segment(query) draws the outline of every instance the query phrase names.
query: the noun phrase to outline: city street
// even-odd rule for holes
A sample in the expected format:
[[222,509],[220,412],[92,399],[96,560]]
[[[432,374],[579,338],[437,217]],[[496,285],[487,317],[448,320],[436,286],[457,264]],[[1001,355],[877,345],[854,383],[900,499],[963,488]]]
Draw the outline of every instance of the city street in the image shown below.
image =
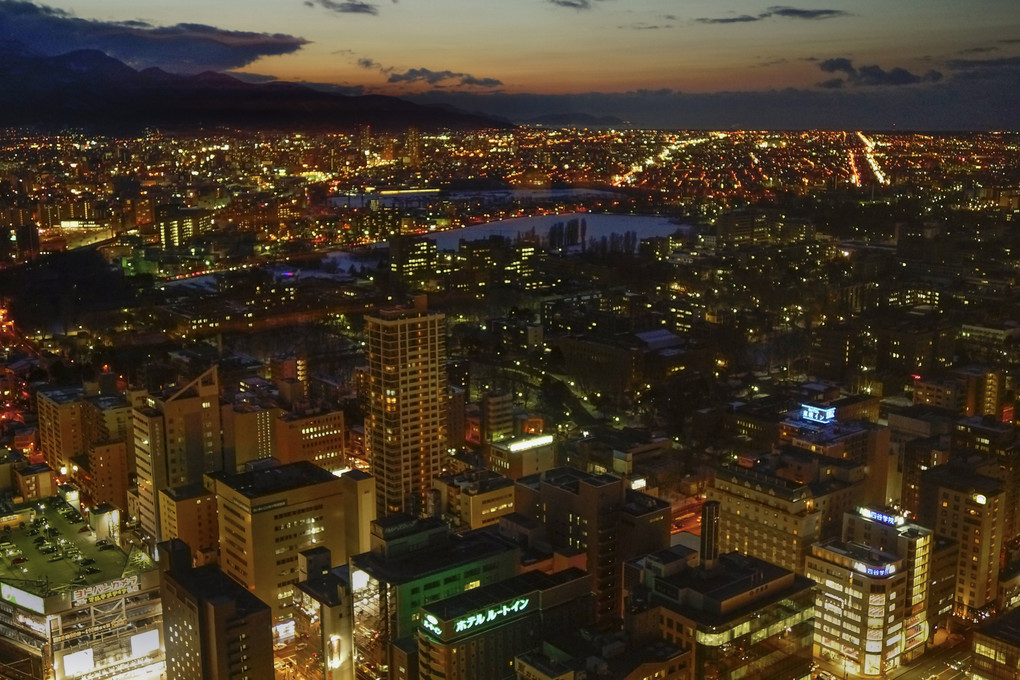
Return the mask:
[[[968,677],[965,668],[969,667],[971,653],[969,645],[964,639],[956,643],[949,643],[942,647],[930,651],[920,659],[908,666],[897,668],[886,675],[887,680],[964,680]],[[844,676],[843,669],[837,665],[823,662],[819,664],[820,671],[830,673],[833,680],[843,680]]]
[[[924,657],[898,675],[890,676],[902,680],[931,680],[937,678],[937,680],[961,680],[967,676],[966,672],[962,669],[968,665],[970,660],[970,651],[969,646],[962,642],[951,647],[947,645],[944,649],[940,649]],[[955,663],[960,668],[953,668],[950,664]]]

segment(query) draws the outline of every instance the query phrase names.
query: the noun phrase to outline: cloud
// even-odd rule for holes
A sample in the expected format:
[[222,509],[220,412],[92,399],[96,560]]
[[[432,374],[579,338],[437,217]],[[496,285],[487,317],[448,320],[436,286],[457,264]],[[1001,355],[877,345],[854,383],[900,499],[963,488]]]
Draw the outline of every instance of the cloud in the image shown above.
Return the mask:
[[829,73],[844,72],[850,74],[855,74],[856,72],[851,60],[844,58],[830,58],[822,61],[819,65],[821,70]]
[[942,78],[942,74],[936,71],[930,71],[924,75],[917,75],[901,67],[895,67],[887,71],[877,65],[861,66],[858,70],[858,77],[854,84],[864,85],[891,86],[915,84],[925,81],[936,81]]
[[850,16],[851,14],[842,10],[830,9],[801,9],[784,6],[773,6],[756,15],[741,15],[733,17],[709,18],[696,18],[695,22],[705,24],[730,24],[756,22],[775,17],[808,20],[822,20]]
[[850,59],[844,58],[830,58],[820,62],[819,67],[823,72],[844,74],[846,78],[838,78],[830,79],[817,83],[819,87],[830,89],[840,88],[845,85],[878,87],[910,85],[924,82],[933,83],[942,80],[943,75],[940,71],[930,70],[921,76],[901,67],[896,67],[886,70],[876,65],[870,65],[855,67]]
[[976,47],[964,49],[959,51],[959,53],[964,54],[970,54],[985,53],[999,50],[999,48],[994,46],[985,46],[983,47]]
[[448,81],[456,80],[457,84],[470,87],[494,88],[503,84],[500,80],[492,78],[478,78],[472,75],[448,70],[436,71],[425,68],[413,68],[401,73],[390,73],[387,83],[423,83],[435,86],[441,86]]
[[726,24],[752,22],[760,21],[768,15],[750,16],[752,15],[740,15],[740,16],[724,18],[699,18],[695,19],[695,22],[705,24]]
[[370,3],[353,0],[349,0],[342,2],[337,2],[334,0],[306,0],[305,5],[310,7],[319,6],[336,13],[347,14],[362,14],[377,15],[379,10],[376,6]]
[[464,74],[461,78],[460,83],[461,85],[482,87],[487,88],[499,87],[503,84],[500,80],[492,78],[477,78],[468,74]]
[[674,26],[671,24],[660,24],[635,23],[627,25],[622,25],[618,26],[619,29],[642,30],[649,30],[668,29]]
[[767,15],[788,18],[794,18],[808,20],[821,20],[849,16],[849,13],[841,10],[828,9],[812,10],[807,10],[781,6],[773,6],[768,9]]
[[777,59],[765,60],[751,65],[751,67],[769,67],[777,65],[788,63],[788,60],[784,58],[775,58]]
[[560,7],[581,10],[588,10],[594,8],[593,0],[545,0],[550,4]]
[[19,0],[0,0],[0,41],[17,41],[43,55],[55,55],[81,49],[99,50],[136,68],[159,67],[177,72],[219,71],[243,67],[265,56],[290,54],[309,43],[305,39],[285,34],[274,34],[227,30],[200,24],[181,23],[171,26],[155,26],[143,21],[108,22],[78,18],[62,10]]
[[434,71],[424,68],[412,68],[403,73],[394,73],[390,75],[388,82],[393,83],[403,83],[424,82],[430,84],[436,84],[449,79],[456,77],[456,74],[449,70],[439,71]]

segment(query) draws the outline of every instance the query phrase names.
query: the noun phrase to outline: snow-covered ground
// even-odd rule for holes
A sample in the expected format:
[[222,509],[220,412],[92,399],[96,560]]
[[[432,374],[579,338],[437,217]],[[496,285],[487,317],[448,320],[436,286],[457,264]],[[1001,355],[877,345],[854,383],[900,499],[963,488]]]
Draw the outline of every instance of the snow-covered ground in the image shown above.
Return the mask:
[[474,191],[454,191],[443,193],[433,191],[411,192],[396,194],[369,193],[363,194],[337,195],[329,199],[332,204],[340,206],[363,207],[367,206],[373,201],[378,201],[380,205],[385,207],[400,206],[426,205],[439,200],[463,203],[468,202],[488,204],[500,204],[514,202],[528,203],[535,202],[568,201],[589,198],[605,198],[615,196],[615,192],[606,190],[577,188],[563,188],[561,189],[517,189]]
[[[670,235],[678,231],[689,233],[695,228],[687,224],[678,224],[663,216],[580,213],[513,218],[446,231],[427,234],[427,238],[436,241],[439,250],[457,250],[461,240],[471,241],[484,239],[496,234],[514,240],[520,235],[533,233],[544,246],[548,243],[550,229],[557,224],[565,225],[572,220],[585,220],[585,242],[615,235],[623,236],[626,232],[634,232],[638,240],[653,237]],[[323,254],[331,265],[330,270],[302,269],[297,264],[292,268],[284,264],[275,265],[271,270],[278,277],[347,279],[352,265],[357,270],[364,266],[371,270],[377,266],[379,255],[367,254],[357,257],[347,251],[332,251]],[[172,281],[162,282],[163,287],[186,287],[214,293],[218,287],[213,273]],[[381,243],[377,248],[384,249],[387,244]]]
[[550,228],[557,223],[565,224],[572,219],[585,220],[586,226],[585,240],[598,239],[615,234],[622,235],[629,231],[635,232],[639,240],[656,236],[666,236],[679,231],[689,232],[693,230],[692,225],[678,224],[663,216],[580,213],[549,215],[515,218],[466,227],[462,229],[428,234],[428,238],[435,240],[440,250],[457,248],[460,240],[478,240],[487,238],[492,235],[500,235],[513,240],[519,235],[534,231],[541,241],[547,241]]

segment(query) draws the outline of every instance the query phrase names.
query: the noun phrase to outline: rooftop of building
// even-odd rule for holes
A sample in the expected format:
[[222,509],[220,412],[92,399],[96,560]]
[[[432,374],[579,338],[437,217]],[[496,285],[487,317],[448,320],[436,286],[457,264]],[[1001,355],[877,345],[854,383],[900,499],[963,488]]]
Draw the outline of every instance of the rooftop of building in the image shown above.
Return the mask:
[[928,422],[934,422],[948,420],[956,420],[958,416],[956,412],[952,410],[925,404],[912,404],[908,406],[891,406],[883,403],[883,407],[887,409],[890,417],[894,415],[917,420],[922,420]]
[[743,484],[769,491],[789,501],[797,501],[812,498],[812,493],[809,484],[777,476],[775,468],[769,463],[760,463],[751,468],[735,465],[725,465],[720,467],[717,472],[717,479]]
[[0,561],[0,581],[43,598],[74,587],[90,585],[148,571],[155,568],[155,563],[136,547],[128,554],[109,540],[99,541],[80,513],[58,495],[42,500],[14,506],[5,515],[18,517],[4,524],[10,529],[0,530],[0,550],[5,558]]
[[470,590],[446,599],[424,605],[422,609],[444,621],[455,619],[497,603],[518,598],[528,593],[547,590],[570,582],[588,578],[587,572],[571,567],[550,575],[539,571],[527,572],[502,581]]
[[976,630],[975,634],[989,637],[1006,643],[1015,646],[1020,646],[1020,609],[1015,609],[983,625]]
[[317,484],[333,481],[337,479],[333,474],[307,461],[298,462],[234,474],[220,472],[208,473],[215,479],[248,498],[257,498]]
[[[623,633],[607,634],[598,634],[586,629],[563,632],[544,644],[545,652],[555,650],[556,656],[570,658],[563,661],[561,665],[583,672],[591,668],[598,677],[621,678],[628,677],[645,663],[667,663],[690,652],[682,647],[662,640],[643,644],[630,644]],[[538,658],[551,659],[545,654],[537,654]]]
[[279,415],[279,419],[284,422],[292,422],[308,420],[319,420],[336,419],[342,421],[343,417],[343,413],[340,409],[334,410],[323,409],[317,410],[285,411]]
[[663,566],[668,567],[675,565],[686,564],[693,553],[699,552],[681,544],[671,546],[671,547],[653,552],[634,559],[629,563],[641,566],[649,559]]
[[303,592],[321,604],[331,607],[341,605],[340,586],[349,586],[350,582],[349,574],[347,565],[341,565],[319,576],[312,577],[295,585],[297,589]]
[[818,464],[819,474],[838,468],[845,473],[861,467],[860,463],[828,457],[793,447],[779,447],[777,456],[755,462],[751,468],[738,465],[724,465],[717,470],[717,477],[725,481],[736,483],[769,493],[790,502],[798,502],[813,498],[820,498],[861,482],[846,480],[826,474],[815,480],[797,480],[781,475],[782,471],[791,467],[790,461],[810,465]]
[[552,658],[541,651],[536,650],[519,654],[516,658],[525,664],[533,667],[545,675],[553,678],[557,678],[568,674],[573,668]]
[[847,421],[834,421],[825,423],[806,419],[798,415],[786,419],[785,423],[797,429],[795,439],[807,441],[813,444],[824,445],[837,443],[844,439],[858,435],[864,432],[882,429],[882,426],[866,421],[859,420]]
[[977,415],[968,418],[960,419],[957,423],[957,429],[963,428],[986,432],[1005,437],[1013,435],[1015,431],[1014,427],[992,416]]
[[370,315],[366,315],[366,320],[371,319],[375,322],[390,322],[417,319],[427,320],[430,319],[441,319],[446,318],[444,314],[437,312],[430,312],[424,307],[417,308],[412,306],[408,307],[396,307],[380,308],[376,314]]
[[52,472],[52,468],[44,462],[35,463],[29,464],[15,470],[15,474],[25,477],[33,475],[42,474],[48,472]]
[[80,386],[53,386],[40,388],[37,392],[38,395],[43,395],[49,400],[61,405],[73,402],[81,399],[84,394],[84,389]]
[[781,469],[788,466],[792,463],[807,464],[816,464],[832,469],[839,468],[846,471],[861,467],[862,463],[853,460],[837,458],[788,444],[782,444],[774,448],[774,467]]
[[500,536],[496,527],[489,527],[455,535],[449,535],[449,541],[438,545],[388,558],[371,552],[351,557],[351,565],[368,573],[378,580],[397,585],[426,578],[433,574],[477,562],[518,549],[512,542]]
[[238,414],[263,412],[273,409],[276,405],[270,400],[262,400],[249,393],[238,393],[230,404],[233,411]]
[[172,578],[192,595],[202,601],[211,602],[233,601],[236,607],[235,616],[247,616],[270,611],[270,607],[252,593],[229,577],[216,565],[205,565],[195,568],[188,568],[170,571],[168,575]]
[[90,403],[99,409],[104,411],[116,408],[128,408],[129,404],[127,399],[124,395],[118,394],[98,394],[85,397],[84,400]]
[[836,399],[831,400],[826,404],[830,407],[842,408],[854,405],[873,401],[877,402],[879,397],[867,394],[851,394],[849,395],[843,395]]
[[989,495],[996,495],[1004,492],[1003,482],[994,478],[975,472],[969,465],[951,464],[936,466],[922,472],[922,479],[959,492],[968,493],[979,493]]
[[388,540],[415,533],[433,530],[439,528],[448,528],[446,522],[441,519],[434,517],[417,518],[405,513],[394,513],[371,520],[371,533]]
[[654,663],[661,664],[674,661],[690,652],[675,644],[661,640],[640,645],[630,645],[620,653],[606,659],[609,677],[626,677],[645,664]]
[[[823,551],[828,551],[840,556],[845,557],[872,567],[881,568],[897,564],[901,559],[895,554],[855,542],[844,542],[838,539],[831,539],[813,544],[812,548],[817,548]],[[884,572],[879,574],[868,574],[872,576],[892,576],[895,572]]]
[[785,419],[788,412],[795,405],[796,400],[786,395],[772,394],[757,396],[748,401],[734,401],[729,403],[728,412],[778,423]]
[[446,486],[460,487],[461,492],[471,495],[490,492],[514,486],[514,481],[497,473],[485,469],[470,471],[454,475],[449,475],[437,478],[436,481]]
[[635,516],[658,513],[669,509],[672,505],[667,501],[663,500],[642,492],[630,489],[626,489],[624,502],[621,509],[627,514]]
[[175,501],[181,501],[200,497],[213,494],[212,492],[205,488],[202,483],[197,482],[169,488],[161,489],[160,493],[164,494]]
[[[787,598],[796,593],[809,590],[814,586],[814,582],[776,565],[754,557],[733,552],[719,556],[711,569],[702,565],[681,569],[667,576],[655,576],[655,582],[662,581],[678,593],[678,598],[669,598],[662,595],[657,585],[651,597],[654,604],[660,604],[699,624],[716,627]],[[777,581],[787,581],[788,586],[767,589],[742,602],[742,606],[726,610],[722,603]],[[639,605],[642,597],[633,598],[635,605]],[[693,592],[696,597],[688,597]]]
[[957,374],[964,374],[972,376],[984,376],[990,374],[997,373],[998,369],[989,366],[985,364],[973,363],[960,366],[954,366],[953,372]]
[[372,475],[362,470],[355,468],[353,468],[343,473],[342,477],[350,479],[354,481],[364,481],[372,478]]
[[606,474],[593,474],[573,468],[565,467],[559,467],[535,474],[519,478],[516,483],[536,490],[540,489],[543,483],[558,487],[567,491],[577,494],[582,483],[596,487],[607,486],[613,484],[622,484],[621,478]]

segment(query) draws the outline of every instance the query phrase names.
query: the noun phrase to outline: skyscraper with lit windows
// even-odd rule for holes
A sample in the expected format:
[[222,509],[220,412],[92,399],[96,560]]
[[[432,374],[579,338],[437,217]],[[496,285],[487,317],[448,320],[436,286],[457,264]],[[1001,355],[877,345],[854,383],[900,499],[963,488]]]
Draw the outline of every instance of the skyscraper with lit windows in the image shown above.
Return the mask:
[[413,307],[382,310],[377,316],[365,316],[368,344],[368,363],[365,430],[365,441],[372,472],[376,479],[378,516],[401,511],[420,516],[427,510],[426,500],[432,487],[432,479],[440,474],[442,458],[447,446],[447,411],[446,338],[445,315],[427,313],[423,299],[418,299]]

